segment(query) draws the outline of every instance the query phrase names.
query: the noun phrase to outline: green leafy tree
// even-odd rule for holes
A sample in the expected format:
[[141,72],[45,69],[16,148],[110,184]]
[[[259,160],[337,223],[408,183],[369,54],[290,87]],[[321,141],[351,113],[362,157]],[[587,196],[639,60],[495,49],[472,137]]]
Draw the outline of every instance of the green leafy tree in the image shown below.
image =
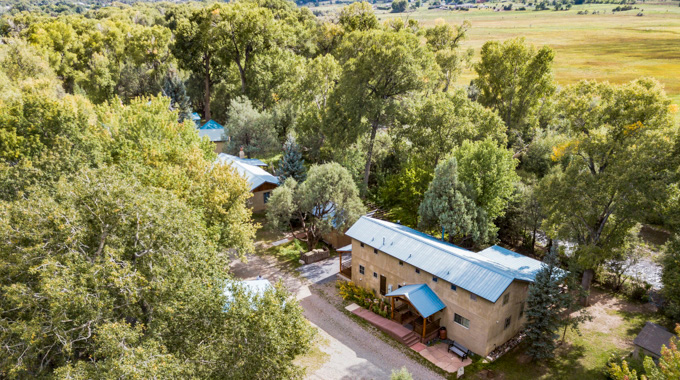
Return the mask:
[[394,0],[391,5],[392,11],[392,12],[397,13],[401,13],[406,11],[408,6],[408,1],[406,0]]
[[552,237],[571,241],[577,244],[575,256],[583,270],[583,288],[588,291],[596,269],[621,246],[637,222],[643,222],[647,212],[666,200],[669,189],[667,185],[675,164],[671,156],[673,142],[667,136],[673,132],[669,101],[658,82],[651,79],[640,79],[624,85],[611,85],[607,83],[583,82],[567,87],[560,95],[558,106],[563,124],[560,131],[565,138],[563,143],[553,148],[553,160],[560,163],[541,181],[540,200],[547,216],[543,224],[545,231]]
[[492,233],[489,229],[490,221],[484,209],[478,206],[475,202],[474,190],[471,185],[461,182],[458,173],[458,165],[455,157],[451,157],[439,164],[435,170],[434,177],[427,190],[419,207],[419,226],[428,229],[436,229],[441,228],[448,233],[450,243],[456,238],[464,240],[472,240],[473,243],[478,244],[491,240]]
[[476,204],[485,210],[487,217],[492,221],[503,215],[509,201],[514,193],[515,185],[520,180],[515,171],[517,160],[513,158],[512,152],[505,148],[498,145],[494,140],[488,138],[484,140],[474,142],[466,141],[458,148],[454,150],[453,154],[458,164],[458,175],[461,181],[471,186]]
[[224,41],[221,37],[222,31],[219,27],[224,9],[224,5],[216,4],[209,7],[196,8],[186,13],[179,12],[175,13],[176,19],[172,22],[176,25],[174,30],[175,40],[173,52],[178,61],[180,68],[191,71],[203,81],[203,96],[204,118],[208,120],[212,119],[210,104],[211,100],[211,91],[214,85],[218,83],[224,75],[228,63],[224,61],[224,56],[220,54]]
[[298,182],[303,182],[306,178],[306,172],[302,155],[296,142],[294,137],[290,135],[283,147],[283,155],[279,163],[279,166],[276,173],[281,183],[284,183],[287,178],[293,178]]
[[459,146],[466,140],[479,140],[486,137],[491,138],[501,144],[506,144],[506,127],[496,113],[485,108],[479,104],[469,100],[463,91],[457,91],[453,93],[433,93],[414,106],[411,113],[398,129],[398,134],[403,136],[413,143],[413,151],[424,161],[434,163],[434,167],[455,148]]
[[231,138],[229,143],[226,147],[227,152],[231,154],[237,154],[242,147],[248,158],[266,156],[273,152],[277,149],[278,142],[276,138],[275,129],[272,116],[267,112],[260,112],[255,109],[249,99],[245,97],[240,97],[235,99],[231,102],[227,120],[225,127]]
[[416,36],[406,31],[390,32],[379,30],[371,30],[364,32],[354,32],[348,35],[339,49],[343,70],[338,83],[330,98],[331,108],[327,115],[327,136],[332,144],[338,148],[346,147],[354,143],[362,135],[369,134],[366,156],[363,185],[367,187],[370,175],[373,147],[378,129],[391,123],[394,116],[398,111],[400,101],[427,87],[427,77],[432,75],[432,58],[428,50],[423,47]]
[[443,92],[447,92],[451,83],[455,81],[465,65],[472,59],[473,50],[469,49],[465,52],[461,52],[460,45],[465,38],[471,25],[468,21],[464,21],[463,23],[455,28],[448,24],[442,23],[431,28],[425,29],[425,35],[427,44],[434,53],[436,61],[442,71],[444,80]]
[[667,316],[671,318],[675,321],[680,321],[680,238],[676,235],[666,244],[661,261],[662,267],[662,273],[661,280],[663,284],[663,292],[666,303],[664,310]]
[[386,183],[380,187],[379,194],[379,198],[382,205],[389,207],[391,220],[399,220],[402,224],[413,227],[418,227],[418,217],[419,207],[423,200],[424,196],[433,177],[433,171],[423,162],[416,157],[411,157],[396,173],[388,177]]
[[51,373],[101,377],[145,375],[181,376],[244,378],[247,374],[270,378],[272,373],[294,378],[299,373],[291,358],[305,350],[309,343],[309,329],[296,302],[282,293],[255,312],[250,304],[235,300],[226,312],[223,290],[227,277],[228,257],[218,252],[218,247],[200,212],[169,191],[145,185],[115,167],[93,170],[87,169],[59,181],[53,189],[34,188],[27,197],[0,205],[0,340],[2,347],[0,371],[9,378],[42,377]]
[[500,116],[508,127],[509,143],[522,146],[531,139],[531,129],[536,125],[535,116],[545,98],[550,97],[554,91],[552,72],[553,52],[548,46],[537,49],[527,44],[523,38],[517,38],[503,42],[491,41],[484,44],[480,53],[481,59],[475,66],[478,77],[474,82],[480,92],[477,101],[483,105],[497,111]]
[[358,189],[348,171],[337,163],[311,166],[305,181],[301,185],[293,178],[288,178],[284,184],[273,191],[268,204],[267,219],[270,225],[282,230],[288,228],[291,220],[295,218],[302,222],[302,228],[305,232],[308,249],[314,249],[322,236],[333,231],[343,232],[353,224],[365,211],[358,194]]
[[372,7],[368,2],[362,1],[364,2],[355,2],[346,6],[341,9],[338,21],[347,33],[355,31],[365,31],[379,28],[379,22],[373,11]]

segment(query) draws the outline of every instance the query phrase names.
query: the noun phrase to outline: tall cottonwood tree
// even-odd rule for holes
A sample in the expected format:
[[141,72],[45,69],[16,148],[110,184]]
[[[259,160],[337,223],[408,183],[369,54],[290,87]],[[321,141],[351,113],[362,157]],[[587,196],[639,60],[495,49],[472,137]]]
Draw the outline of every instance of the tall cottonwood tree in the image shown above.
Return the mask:
[[582,287],[588,291],[596,269],[619,247],[623,245],[630,231],[638,221],[643,222],[647,212],[666,200],[669,188],[668,182],[676,168],[672,155],[673,142],[671,138],[675,133],[669,108],[670,102],[659,83],[652,79],[639,79],[623,85],[585,81],[568,87],[561,93],[558,102],[562,123],[559,131],[566,137],[565,142],[553,148],[553,160],[560,162],[542,181],[539,194],[546,216],[543,226],[550,236],[577,243],[575,254],[583,271]]
[[354,143],[361,135],[368,134],[368,148],[366,156],[363,184],[367,187],[370,175],[373,146],[378,128],[389,126],[399,106],[398,101],[426,88],[435,75],[430,51],[422,46],[416,36],[406,31],[394,32],[379,30],[370,30],[365,32],[357,31],[347,35],[338,50],[338,56],[343,68],[339,81],[330,98],[330,109],[327,115],[327,135],[336,147],[346,147]]
[[455,81],[465,65],[472,58],[473,50],[469,49],[464,52],[460,50],[460,45],[465,38],[471,25],[468,21],[464,21],[461,25],[454,27],[446,23],[442,23],[431,28],[425,29],[425,36],[427,44],[434,53],[436,61],[442,71],[443,77],[443,92],[447,92],[451,83]]
[[493,41],[486,42],[482,47],[480,54],[480,61],[474,66],[479,78],[474,79],[474,84],[480,91],[477,101],[487,107],[496,110],[508,128],[510,145],[517,143],[523,145],[531,139],[530,130],[535,123],[534,117],[544,98],[549,97],[554,93],[555,87],[553,83],[552,68],[554,53],[549,47],[543,47],[539,49],[527,44],[523,38],[518,38],[503,42]]

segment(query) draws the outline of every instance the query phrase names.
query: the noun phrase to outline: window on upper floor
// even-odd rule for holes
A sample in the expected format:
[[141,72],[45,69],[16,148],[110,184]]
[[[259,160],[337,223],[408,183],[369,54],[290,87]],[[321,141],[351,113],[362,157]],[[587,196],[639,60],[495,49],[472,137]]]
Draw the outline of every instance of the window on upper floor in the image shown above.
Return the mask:
[[454,322],[468,329],[470,328],[470,321],[467,319],[458,314],[454,314]]
[[510,297],[509,293],[507,294],[505,294],[503,298],[503,306],[507,304],[509,301],[509,297]]
[[452,284],[451,285],[451,290],[456,291],[457,291],[457,289],[456,285]]
[[505,319],[504,329],[506,329],[510,326],[511,322],[511,316]]
[[375,248],[373,249],[374,253],[374,254],[378,254],[378,250]]
[[470,294],[470,298],[472,301],[476,301],[477,300],[477,296],[474,294]]
[[377,272],[373,272],[373,277],[376,278],[378,277]]
[[365,274],[365,267],[361,265],[359,265],[359,270],[360,274],[363,274],[361,275]]
[[402,266],[403,266],[403,261],[399,261],[399,265]]
[[365,246],[363,242],[361,242],[360,245],[362,247],[364,247]]
[[525,303],[523,301],[520,305],[519,319],[520,318],[523,316],[524,312]]
[[439,279],[435,276],[433,276],[432,280],[433,282],[437,282],[438,280]]
[[419,268],[415,268],[415,273],[419,273],[418,274],[420,273],[420,269]]

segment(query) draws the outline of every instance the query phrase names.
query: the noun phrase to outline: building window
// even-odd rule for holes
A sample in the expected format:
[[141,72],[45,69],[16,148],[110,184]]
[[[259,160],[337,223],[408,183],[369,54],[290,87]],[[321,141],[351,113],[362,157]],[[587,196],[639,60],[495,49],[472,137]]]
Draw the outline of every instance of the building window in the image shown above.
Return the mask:
[[506,329],[510,326],[511,322],[511,316],[505,319],[504,329]]
[[271,195],[271,192],[264,192],[263,195],[264,202],[265,204],[269,202],[268,201]]
[[375,248],[373,249],[374,253],[374,254],[378,254],[378,250]]
[[378,276],[376,272],[373,272],[373,277],[375,278],[379,277]]
[[470,328],[470,321],[467,319],[463,317],[458,314],[455,314],[454,317],[454,322],[468,329]]
[[399,284],[398,283],[398,288],[401,288],[403,286]]
[[474,294],[470,294],[470,298],[472,301],[476,301],[477,300],[477,296]]
[[419,268],[415,268],[415,272],[419,274],[420,273],[420,269]]
[[360,244],[361,247],[364,247],[364,243],[362,241]]
[[520,305],[519,319],[520,317],[521,319],[524,313],[524,307],[525,305],[523,301]]
[[361,275],[365,274],[365,270],[364,266],[360,265],[359,266],[359,270],[360,274],[363,274]]
[[437,282],[438,280],[439,279],[435,276],[433,276],[432,280],[433,282]]
[[457,289],[456,285],[452,284],[451,285],[451,290],[456,291],[457,291]]
[[509,301],[509,295],[510,297],[509,293],[507,294],[505,294],[503,300],[503,306],[507,304]]
[[399,261],[399,265],[402,266],[403,266],[403,261]]

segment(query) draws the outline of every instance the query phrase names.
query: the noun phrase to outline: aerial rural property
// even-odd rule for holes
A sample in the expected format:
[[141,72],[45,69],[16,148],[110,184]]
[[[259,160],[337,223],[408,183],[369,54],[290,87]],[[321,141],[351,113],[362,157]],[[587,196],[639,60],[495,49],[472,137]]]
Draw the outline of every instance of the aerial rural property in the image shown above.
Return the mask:
[[261,0],[199,1],[0,0],[0,379],[451,379],[680,380],[680,0],[373,0]]

